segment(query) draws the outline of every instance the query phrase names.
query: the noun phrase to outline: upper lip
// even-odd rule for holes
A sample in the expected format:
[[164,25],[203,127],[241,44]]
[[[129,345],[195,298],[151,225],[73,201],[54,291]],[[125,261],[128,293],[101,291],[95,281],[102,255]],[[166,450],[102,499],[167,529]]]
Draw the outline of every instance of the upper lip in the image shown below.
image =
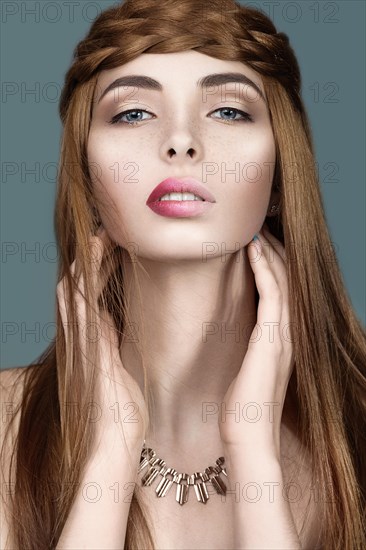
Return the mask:
[[163,195],[173,193],[193,193],[208,202],[216,202],[214,197],[206,187],[201,182],[190,177],[185,177],[179,178],[171,177],[164,180],[156,186],[147,199],[146,204],[159,200]]

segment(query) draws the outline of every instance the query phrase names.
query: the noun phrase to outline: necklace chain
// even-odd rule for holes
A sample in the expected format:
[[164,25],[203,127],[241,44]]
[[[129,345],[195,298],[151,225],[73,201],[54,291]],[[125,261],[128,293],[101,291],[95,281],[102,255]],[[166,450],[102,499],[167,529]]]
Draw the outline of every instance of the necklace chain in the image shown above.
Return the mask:
[[150,467],[144,474],[141,481],[142,486],[150,486],[159,474],[162,478],[158,484],[155,490],[157,497],[165,497],[175,482],[176,486],[176,501],[181,505],[185,504],[188,500],[189,490],[190,486],[193,486],[198,501],[204,504],[210,499],[207,484],[211,484],[219,495],[226,495],[226,486],[219,474],[224,474],[227,478],[227,473],[224,464],[225,460],[224,457],[219,457],[216,461],[216,465],[207,467],[204,472],[196,472],[190,475],[183,473],[179,473],[173,468],[167,467],[165,461],[156,456],[156,452],[151,448],[146,446],[145,439],[141,453],[140,464],[138,470],[138,474],[148,466]]

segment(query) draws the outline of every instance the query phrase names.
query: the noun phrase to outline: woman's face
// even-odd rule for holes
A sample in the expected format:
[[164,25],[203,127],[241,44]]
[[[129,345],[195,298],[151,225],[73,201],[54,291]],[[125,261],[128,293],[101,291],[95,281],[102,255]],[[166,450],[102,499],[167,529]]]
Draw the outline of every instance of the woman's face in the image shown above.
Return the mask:
[[[221,60],[191,50],[183,52],[166,54],[145,54],[118,68],[102,72],[99,76],[93,106],[93,112],[88,144],[88,159],[102,223],[113,241],[126,248],[133,248],[138,256],[153,259],[199,259],[208,251],[207,257],[222,256],[246,245],[263,224],[269,203],[275,162],[275,144],[264,95],[264,89],[260,76],[241,62]],[[216,200],[199,215],[184,217],[168,217],[155,213],[146,203],[151,192],[163,179],[187,177],[195,178],[207,188]],[[209,83],[208,87],[201,87],[197,81],[209,75],[231,72],[247,77],[251,82],[235,82],[232,77],[225,83]],[[119,78],[131,75],[148,77],[158,82],[148,89],[136,81],[129,84],[124,83],[104,94],[109,85]],[[133,112],[120,114],[128,109]]]

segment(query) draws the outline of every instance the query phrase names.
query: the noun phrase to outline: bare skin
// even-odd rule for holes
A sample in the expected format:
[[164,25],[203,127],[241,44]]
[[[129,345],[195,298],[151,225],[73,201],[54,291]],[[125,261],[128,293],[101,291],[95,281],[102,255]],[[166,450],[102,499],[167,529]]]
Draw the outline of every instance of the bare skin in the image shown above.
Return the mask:
[[[251,87],[236,83],[227,84],[205,93],[196,87],[196,80],[211,73],[238,72],[247,76],[264,92],[260,77],[241,63],[218,60],[193,51],[164,55],[143,55],[122,67],[104,72],[99,77],[88,146],[89,163],[96,163],[102,170],[102,185],[94,183],[103,204],[109,195],[115,214],[112,218],[109,209],[100,209],[102,222],[112,240],[123,246],[132,241],[138,251],[138,257],[149,274],[148,278],[141,274],[142,300],[146,317],[154,320],[145,326],[149,376],[155,407],[146,440],[157,448],[176,467],[189,467],[188,456],[204,464],[223,451],[217,415],[208,415],[203,422],[205,403],[221,404],[224,395],[240,368],[256,318],[254,294],[255,285],[253,273],[243,249],[263,225],[271,193],[272,175],[269,170],[275,160],[275,145],[266,104]],[[215,196],[216,204],[206,216],[182,219],[163,218],[153,212],[144,204],[152,189],[167,176],[192,176],[202,181],[206,164],[213,163],[219,168],[216,174],[209,176],[205,184]],[[98,101],[106,87],[117,78],[130,74],[151,76],[163,84],[164,91],[124,88],[112,91]],[[106,122],[124,109],[143,109],[154,115],[141,113],[142,123],[110,125]],[[122,346],[122,359],[127,371],[138,378],[140,374],[138,359],[130,343]],[[128,162],[138,165],[137,183],[131,184],[122,169],[120,181],[116,184],[114,172],[107,168],[117,162],[123,167]],[[232,107],[250,114],[255,122],[245,122],[240,114],[217,110]],[[213,243],[214,251],[203,262],[202,243]],[[250,162],[260,167],[260,175],[255,178],[248,168]],[[239,163],[239,179],[228,173]],[[137,321],[134,300],[130,318]],[[121,120],[132,120],[126,114]]]

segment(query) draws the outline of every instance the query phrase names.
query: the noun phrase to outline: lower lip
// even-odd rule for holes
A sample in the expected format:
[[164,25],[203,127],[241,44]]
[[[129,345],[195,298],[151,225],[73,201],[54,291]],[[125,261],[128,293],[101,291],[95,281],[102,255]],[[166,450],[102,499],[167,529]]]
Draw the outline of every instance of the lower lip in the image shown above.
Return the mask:
[[156,214],[167,217],[172,217],[183,218],[187,217],[196,216],[204,213],[213,206],[214,203],[206,201],[197,201],[193,200],[189,201],[169,200],[165,201],[155,201],[147,204]]

